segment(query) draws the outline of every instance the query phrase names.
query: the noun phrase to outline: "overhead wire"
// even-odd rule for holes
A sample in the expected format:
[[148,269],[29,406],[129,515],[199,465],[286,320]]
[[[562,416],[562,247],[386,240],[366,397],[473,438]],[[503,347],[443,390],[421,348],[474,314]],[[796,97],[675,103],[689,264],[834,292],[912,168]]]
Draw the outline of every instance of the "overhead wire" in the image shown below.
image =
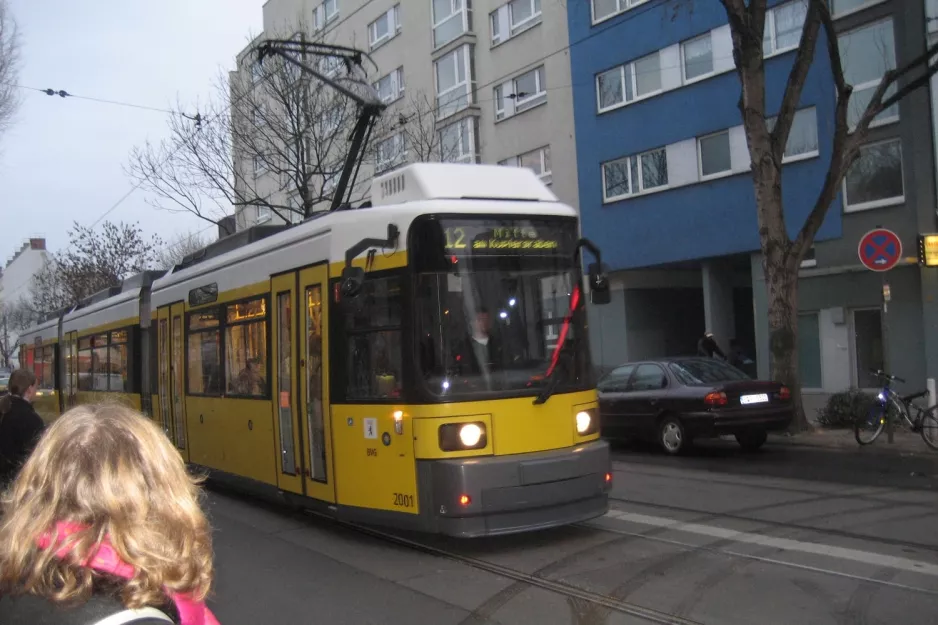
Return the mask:
[[[607,25],[593,30],[588,34],[530,62],[521,68],[513,70],[499,77],[475,87],[477,91],[504,81],[536,67],[541,63],[572,48],[622,25],[661,5],[661,1],[649,3],[642,7],[630,10],[619,19],[612,20]],[[368,0],[338,20],[327,24],[313,37],[313,41],[319,41],[371,4],[376,0]],[[242,95],[228,103],[226,107],[210,118],[204,119],[200,123],[209,124],[213,123],[223,115],[226,115],[261,83],[270,78],[269,74]],[[136,191],[143,185],[142,181],[135,184],[119,199],[98,217],[90,226],[93,227],[119,207]],[[94,101],[146,109],[156,110],[167,113],[178,114],[174,111],[129,103],[124,103],[85,96],[68,96]],[[181,143],[162,160],[159,167],[165,166],[186,144]],[[439,113],[446,105],[439,105],[431,109],[430,113]],[[571,88],[578,83],[576,83],[547,89],[560,89]],[[492,101],[496,98],[484,99],[475,98],[473,102],[483,102]],[[49,91],[28,87],[22,87],[46,93]]]

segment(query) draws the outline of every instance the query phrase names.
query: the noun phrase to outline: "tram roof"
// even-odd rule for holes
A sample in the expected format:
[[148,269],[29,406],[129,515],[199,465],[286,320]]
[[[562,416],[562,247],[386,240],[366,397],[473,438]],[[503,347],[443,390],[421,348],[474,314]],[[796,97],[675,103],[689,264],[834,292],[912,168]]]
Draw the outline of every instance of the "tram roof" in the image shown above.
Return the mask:
[[[164,276],[153,283],[154,303],[161,306],[165,297],[157,294],[192,279],[230,267],[259,255],[301,244],[309,240],[329,237],[328,262],[343,261],[346,250],[365,237],[385,238],[388,223],[394,223],[401,231],[400,249],[406,248],[406,232],[413,219],[424,214],[495,214],[577,216],[576,209],[562,203],[529,168],[441,163],[419,163],[410,165],[375,178],[372,183],[372,201],[358,207],[315,213],[299,224],[290,226],[254,228],[225,238],[193,254]],[[307,258],[305,264],[327,258]],[[238,239],[225,244],[228,239]]]

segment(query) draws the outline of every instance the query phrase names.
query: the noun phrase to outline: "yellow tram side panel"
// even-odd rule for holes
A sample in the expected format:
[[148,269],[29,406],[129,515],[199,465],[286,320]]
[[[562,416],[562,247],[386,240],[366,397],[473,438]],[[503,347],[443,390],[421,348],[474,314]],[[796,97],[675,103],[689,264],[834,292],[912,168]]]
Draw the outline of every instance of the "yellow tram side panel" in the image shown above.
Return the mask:
[[[251,399],[192,396],[185,396],[189,458],[191,462],[210,468],[273,485],[277,484],[278,453],[274,431],[273,414],[270,399]],[[202,307],[190,307],[187,302],[185,307],[186,313],[201,308],[209,308],[248,297],[269,296],[270,288],[269,280],[220,293],[216,301]],[[267,332],[272,332],[269,318]]]
[[405,417],[401,419],[401,434],[395,430],[394,412],[401,409],[387,405],[332,405],[331,412],[334,468],[337,502],[342,505],[415,514],[419,513],[413,427],[412,419]]
[[272,416],[269,400],[242,399],[188,396],[186,400],[190,461],[196,464],[272,485],[277,485],[277,457]]

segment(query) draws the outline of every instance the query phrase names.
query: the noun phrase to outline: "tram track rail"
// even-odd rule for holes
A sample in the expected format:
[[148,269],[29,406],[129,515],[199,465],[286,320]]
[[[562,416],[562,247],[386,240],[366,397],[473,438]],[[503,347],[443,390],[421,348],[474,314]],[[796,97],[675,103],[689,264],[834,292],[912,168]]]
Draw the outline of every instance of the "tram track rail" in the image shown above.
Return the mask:
[[[774,528],[810,532],[832,537],[875,543],[907,549],[914,549],[938,554],[938,546],[906,540],[831,528],[824,528],[796,522],[779,521],[726,512],[714,512],[697,508],[657,503],[609,495],[609,500],[623,504],[651,508],[673,512],[678,512],[699,515],[687,522],[700,522],[706,520],[717,520],[724,519],[759,524]],[[934,516],[934,510],[930,510],[922,516]],[[819,497],[817,501],[821,501],[827,497]]]
[[340,520],[325,514],[310,510],[303,510],[307,515],[323,519],[354,532],[390,544],[453,561],[524,584],[566,597],[594,604],[609,610],[661,625],[704,625],[703,623],[588,590],[569,584],[522,571],[401,536],[391,532],[347,521]]

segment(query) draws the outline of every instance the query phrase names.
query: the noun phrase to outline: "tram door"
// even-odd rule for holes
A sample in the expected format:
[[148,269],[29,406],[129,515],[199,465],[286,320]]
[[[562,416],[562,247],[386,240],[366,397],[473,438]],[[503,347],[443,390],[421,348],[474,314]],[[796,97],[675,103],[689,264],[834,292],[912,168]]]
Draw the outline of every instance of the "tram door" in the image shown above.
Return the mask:
[[281,488],[327,502],[336,502],[332,452],[332,435],[329,421],[328,368],[325,359],[328,353],[328,273],[326,265],[304,269],[297,273],[272,278],[272,290],[276,311],[274,329],[274,353],[273,382],[276,393],[275,418],[280,449],[280,464],[278,482]]
[[168,308],[161,308],[158,312],[159,353],[158,360],[159,369],[161,421],[164,430],[180,452],[185,461],[189,460],[186,434],[184,373],[185,369],[184,314],[184,304],[180,302]]
[[62,385],[63,402],[66,410],[71,408],[77,405],[77,388],[78,370],[77,345],[77,331],[72,331],[65,334],[64,349],[62,355],[65,360],[65,378]]
[[332,437],[329,415],[328,344],[328,273],[327,264],[301,270],[299,274],[299,305],[298,348],[300,352],[300,396],[299,406],[304,437],[308,442],[305,456],[307,460],[306,483],[307,495],[317,499],[334,503],[336,499]]
[[297,277],[296,273],[285,274],[271,278],[271,291],[273,299],[272,330],[273,359],[271,369],[271,385],[274,399],[273,403],[275,434],[279,450],[278,487],[282,490],[300,494],[304,493],[302,454],[296,453],[301,447],[298,423],[299,419],[297,391],[299,377],[293,364],[298,362],[296,332],[297,307],[296,303]]

